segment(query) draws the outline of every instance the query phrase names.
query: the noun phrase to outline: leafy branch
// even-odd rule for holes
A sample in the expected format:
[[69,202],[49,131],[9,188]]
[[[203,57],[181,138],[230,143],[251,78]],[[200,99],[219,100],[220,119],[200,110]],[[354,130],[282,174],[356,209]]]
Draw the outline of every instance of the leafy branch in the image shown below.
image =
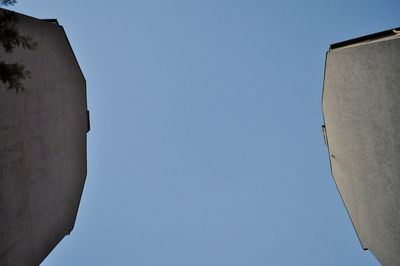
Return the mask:
[[12,5],[13,5],[18,1],[14,0],[1,0],[0,3],[0,4],[5,6]]
[[[36,44],[31,36],[23,35],[20,34],[17,28],[18,18],[15,13],[11,11],[5,10],[0,15],[0,45],[6,53],[11,53],[16,47],[20,47],[31,50],[35,48]],[[24,88],[21,81],[28,78],[31,78],[30,71],[26,70],[24,64],[14,63],[6,63],[4,59],[0,55],[0,79],[3,83],[8,85],[7,89],[15,89],[17,93],[21,90],[21,92]],[[14,0],[0,0],[0,5],[6,6],[13,5],[18,1]]]

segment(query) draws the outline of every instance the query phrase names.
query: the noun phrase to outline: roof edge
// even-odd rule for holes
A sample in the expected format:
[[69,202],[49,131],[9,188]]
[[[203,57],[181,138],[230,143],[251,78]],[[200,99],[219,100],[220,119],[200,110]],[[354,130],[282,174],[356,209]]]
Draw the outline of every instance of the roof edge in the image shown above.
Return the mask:
[[335,43],[330,45],[330,50],[337,49],[335,48],[340,48],[351,45],[363,42],[376,40],[379,39],[387,37],[393,36],[400,33],[400,27],[396,27],[398,28],[395,28],[379,32],[355,38],[340,42]]

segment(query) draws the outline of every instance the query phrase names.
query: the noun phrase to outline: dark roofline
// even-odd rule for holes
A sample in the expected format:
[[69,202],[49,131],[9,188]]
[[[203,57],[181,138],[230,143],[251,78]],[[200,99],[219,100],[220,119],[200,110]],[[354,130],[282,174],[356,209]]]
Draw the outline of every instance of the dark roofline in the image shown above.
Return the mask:
[[396,28],[395,28],[388,30],[383,31],[376,33],[371,34],[340,42],[336,43],[330,45],[330,50],[343,47],[346,46],[351,45],[362,42],[375,40],[396,35],[400,31],[400,27]]
[[58,22],[57,19],[41,19],[44,21],[48,22],[58,25],[60,24]]

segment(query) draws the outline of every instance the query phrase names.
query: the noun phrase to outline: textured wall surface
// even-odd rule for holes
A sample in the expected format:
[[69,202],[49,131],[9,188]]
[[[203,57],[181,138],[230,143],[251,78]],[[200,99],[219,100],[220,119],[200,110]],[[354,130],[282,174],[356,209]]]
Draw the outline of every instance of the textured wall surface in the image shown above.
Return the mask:
[[0,265],[38,265],[60,241],[66,235],[73,229],[86,176],[86,134],[88,129],[86,93],[86,83],[66,36],[62,27],[55,22],[44,21],[19,14],[19,29],[22,34],[31,35],[38,44],[34,51],[17,49],[11,54],[0,53],[9,62],[17,62],[25,64],[32,77],[24,82],[25,90],[18,94],[13,90],[7,90],[5,84],[0,84]]
[[394,38],[334,49],[328,52],[326,63],[323,99],[323,108],[329,152],[333,177],[355,228],[363,248],[370,250],[383,265],[400,265],[400,85],[400,38]]

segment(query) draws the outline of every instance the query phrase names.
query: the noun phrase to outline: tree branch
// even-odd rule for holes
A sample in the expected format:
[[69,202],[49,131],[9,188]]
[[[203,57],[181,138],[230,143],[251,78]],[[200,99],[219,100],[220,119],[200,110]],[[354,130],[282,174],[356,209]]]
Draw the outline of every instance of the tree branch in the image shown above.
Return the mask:
[[[18,18],[14,12],[10,11],[4,11],[0,16],[0,45],[6,53],[11,53],[16,47],[20,47],[31,50],[35,48],[36,44],[31,36],[23,35],[20,34],[17,28]],[[25,89],[20,81],[31,77],[29,71],[25,70],[25,66],[21,64],[17,63],[7,63],[0,57],[0,79],[4,84],[8,84],[8,89],[15,89],[17,93],[21,90]],[[17,0],[0,0],[0,5],[13,5]]]

